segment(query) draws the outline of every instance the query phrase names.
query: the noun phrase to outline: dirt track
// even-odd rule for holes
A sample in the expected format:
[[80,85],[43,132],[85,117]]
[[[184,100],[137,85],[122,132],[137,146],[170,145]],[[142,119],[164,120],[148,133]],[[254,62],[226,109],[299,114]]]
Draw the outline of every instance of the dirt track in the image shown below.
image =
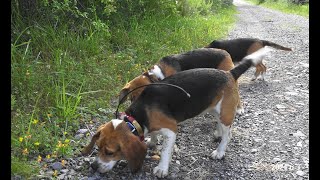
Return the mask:
[[[208,157],[217,146],[213,134],[215,123],[212,115],[206,115],[187,120],[180,124],[176,144],[167,179],[291,179],[309,179],[309,173],[309,40],[309,20],[300,16],[284,14],[274,10],[247,4],[239,0],[234,0],[234,4],[239,8],[238,22],[227,38],[250,37],[260,38],[275,42],[284,46],[293,48],[292,52],[277,50],[266,58],[264,62],[268,69],[264,80],[250,81],[253,76],[254,68],[245,73],[240,79],[240,92],[245,110],[244,115],[237,115],[232,131],[233,137],[229,143],[225,158],[221,160],[214,160]],[[64,174],[60,174],[59,178],[86,179],[157,179],[151,172],[158,162],[152,160],[147,155],[142,171],[131,175],[126,162],[120,162],[110,173],[100,174],[89,168],[89,164],[93,161],[93,157],[76,157],[68,160],[68,171]],[[161,148],[161,144],[157,147]]]

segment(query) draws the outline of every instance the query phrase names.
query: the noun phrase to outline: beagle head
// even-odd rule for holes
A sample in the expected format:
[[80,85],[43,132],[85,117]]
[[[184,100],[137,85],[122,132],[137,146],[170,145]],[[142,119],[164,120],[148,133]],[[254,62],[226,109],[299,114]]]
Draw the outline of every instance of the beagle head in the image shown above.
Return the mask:
[[95,144],[98,146],[98,155],[95,162],[98,166],[97,169],[100,173],[104,173],[111,170],[113,168],[117,161],[124,159],[128,161],[129,167],[133,173],[134,172],[138,171],[142,166],[147,151],[147,147],[145,143],[140,141],[139,137],[134,135],[130,130],[126,122],[122,120],[115,119],[99,127],[96,133],[92,138],[90,143],[81,151],[82,155],[86,155],[90,154]]
[[[140,86],[147,85],[153,82],[158,81],[157,77],[155,75],[151,75],[147,72],[142,73],[144,74],[138,76],[129,82],[124,86],[120,92],[119,97],[119,103],[121,104],[126,101],[127,97],[125,97],[127,93],[136,88]],[[131,102],[135,101],[144,89],[144,87],[142,87],[128,94],[129,99]]]

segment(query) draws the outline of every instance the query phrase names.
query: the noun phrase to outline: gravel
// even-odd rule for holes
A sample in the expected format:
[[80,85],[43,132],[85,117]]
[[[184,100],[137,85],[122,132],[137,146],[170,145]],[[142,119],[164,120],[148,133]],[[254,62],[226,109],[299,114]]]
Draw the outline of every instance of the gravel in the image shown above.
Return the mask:
[[[228,38],[251,37],[269,40],[294,49],[291,52],[276,50],[264,60],[267,70],[265,80],[250,81],[256,68],[252,68],[239,78],[240,93],[245,110],[245,114],[236,116],[232,131],[233,135],[226,152],[226,156],[221,160],[210,159],[210,153],[217,147],[218,143],[213,135],[216,124],[215,117],[209,114],[195,117],[180,124],[175,147],[167,179],[283,179],[309,179],[309,41],[309,19],[300,16],[287,14],[246,3],[240,0],[234,0],[234,4],[239,8],[238,21],[234,28],[229,34]],[[78,156],[66,159],[67,164],[62,168],[57,162],[53,162],[39,177],[47,177],[53,174],[54,169],[59,170],[57,179],[79,179],[84,180],[107,179],[134,179],[149,180],[158,179],[152,173],[153,168],[157,165],[159,158],[159,152],[162,143],[158,143],[157,150],[149,150],[141,171],[132,175],[125,160],[121,161],[110,172],[103,174],[94,171],[90,166],[97,153],[96,149],[89,157]],[[76,135],[78,140],[83,141],[83,146],[89,142],[89,137],[83,135],[90,131],[95,131],[104,120],[95,119],[93,124],[80,129]]]

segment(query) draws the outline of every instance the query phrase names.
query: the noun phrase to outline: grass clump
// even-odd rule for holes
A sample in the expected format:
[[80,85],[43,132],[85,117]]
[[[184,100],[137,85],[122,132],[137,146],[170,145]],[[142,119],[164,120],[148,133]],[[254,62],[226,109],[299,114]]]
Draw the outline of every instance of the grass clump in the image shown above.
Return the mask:
[[11,170],[12,174],[17,175],[24,177],[31,177],[38,173],[39,169],[38,165],[34,164],[35,163],[30,163],[22,162],[13,157],[11,163]]

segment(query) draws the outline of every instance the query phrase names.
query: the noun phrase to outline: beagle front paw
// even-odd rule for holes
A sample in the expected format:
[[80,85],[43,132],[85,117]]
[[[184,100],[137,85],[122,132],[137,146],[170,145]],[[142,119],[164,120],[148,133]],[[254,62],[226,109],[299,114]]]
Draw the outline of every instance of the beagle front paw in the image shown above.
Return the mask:
[[225,151],[218,151],[216,150],[211,153],[211,157],[214,159],[222,159],[224,157],[225,153]]
[[168,167],[164,167],[156,166],[153,170],[153,174],[157,176],[159,178],[163,178],[167,176],[168,174]]

